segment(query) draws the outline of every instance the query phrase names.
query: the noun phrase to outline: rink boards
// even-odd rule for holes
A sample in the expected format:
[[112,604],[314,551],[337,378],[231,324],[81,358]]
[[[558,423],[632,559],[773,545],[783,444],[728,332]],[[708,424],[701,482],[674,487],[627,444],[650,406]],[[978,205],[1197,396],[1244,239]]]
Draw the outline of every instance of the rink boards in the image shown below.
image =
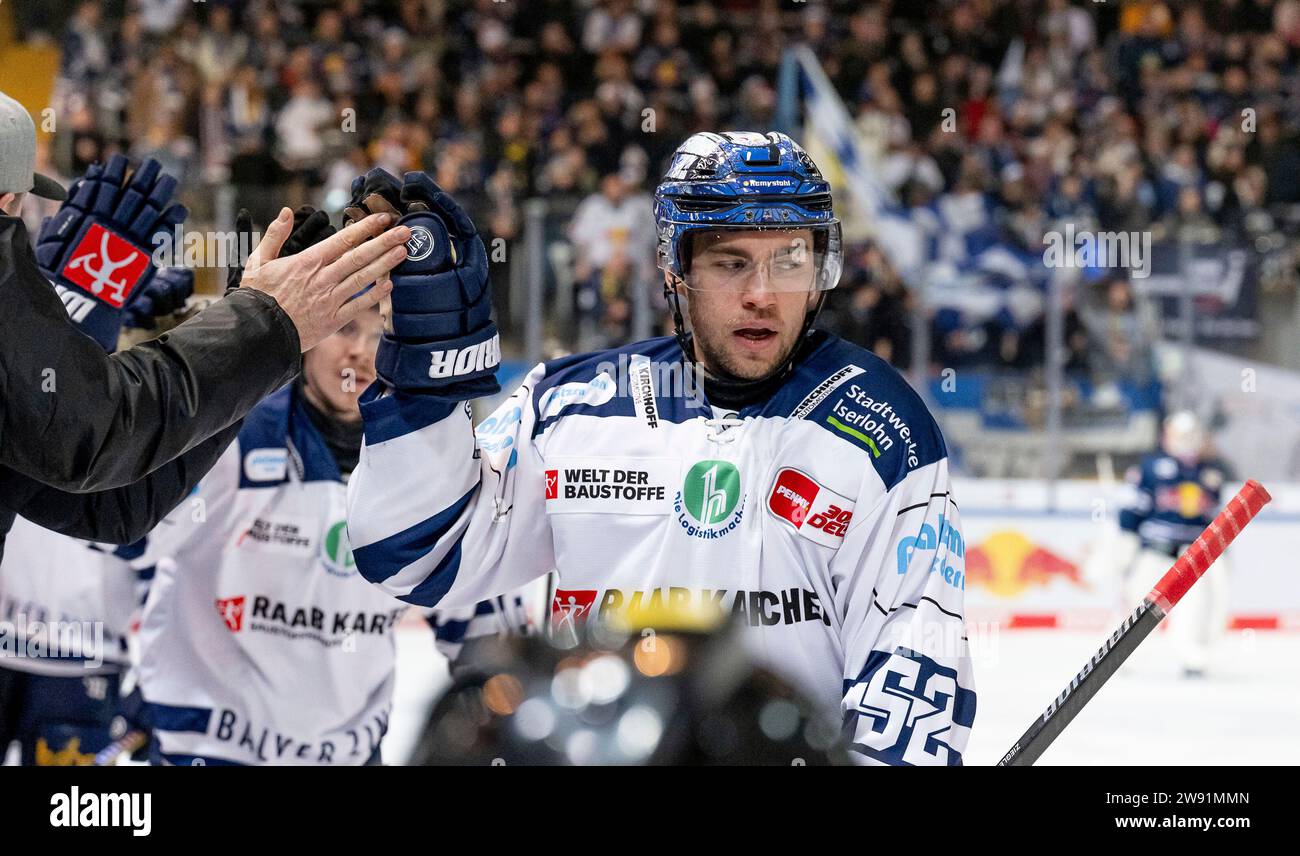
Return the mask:
[[[1124,487],[1096,482],[1059,482],[1054,491],[1041,481],[956,479],[954,486],[967,553],[967,618],[973,622],[995,622],[1002,629],[1058,628],[1092,629],[1109,626],[1117,615],[1131,608],[1123,589],[1123,566],[1117,548],[1117,514]],[[1226,619],[1229,629],[1300,631],[1300,593],[1293,556],[1300,543],[1300,484],[1265,483],[1275,499],[1209,572],[1226,575]],[[1224,496],[1231,496],[1239,485],[1225,487]]]

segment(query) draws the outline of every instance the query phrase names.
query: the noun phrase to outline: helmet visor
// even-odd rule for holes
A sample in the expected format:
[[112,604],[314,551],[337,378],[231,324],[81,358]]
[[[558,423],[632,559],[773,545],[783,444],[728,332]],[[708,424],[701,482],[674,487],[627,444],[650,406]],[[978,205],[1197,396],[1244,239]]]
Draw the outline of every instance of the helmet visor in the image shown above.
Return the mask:
[[[838,258],[828,251],[824,233],[812,228],[792,229],[758,229],[749,228],[692,232],[689,264],[682,278],[689,290],[705,292],[740,292],[752,290],[805,293],[833,288],[838,276]],[[832,264],[837,268],[833,277],[827,275]]]

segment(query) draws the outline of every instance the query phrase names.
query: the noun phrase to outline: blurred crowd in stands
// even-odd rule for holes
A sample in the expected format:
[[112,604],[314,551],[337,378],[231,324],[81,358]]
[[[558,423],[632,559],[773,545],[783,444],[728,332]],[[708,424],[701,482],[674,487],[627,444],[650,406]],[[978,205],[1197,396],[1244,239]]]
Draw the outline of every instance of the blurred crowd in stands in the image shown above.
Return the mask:
[[[285,200],[341,209],[352,177],[374,164],[396,173],[421,168],[464,201],[487,237],[516,241],[524,228],[523,200],[545,198],[547,239],[569,243],[566,259],[580,312],[593,313],[604,342],[629,335],[629,288],[657,289],[650,193],[672,149],[695,130],[769,129],[777,118],[779,68],[786,45],[809,44],[845,102],[884,183],[906,210],[930,217],[937,252],[970,258],[990,244],[1041,256],[1044,233],[1071,222],[1077,229],[1151,230],[1157,240],[1193,227],[1234,242],[1272,230],[1300,200],[1299,89],[1300,0],[1111,0],[879,0],[675,0],[348,0],[281,2],[274,0],[56,0],[16,8],[25,38],[49,38],[64,49],[55,107],[64,118],[51,155],[58,170],[73,176],[114,149],[157,158],[188,187],[197,218],[216,218],[210,188],[232,185],[237,201],[266,221]],[[1067,290],[1063,361],[1070,370],[1146,376],[1157,329],[1124,272],[1112,271]],[[912,363],[914,294],[875,243],[854,235],[841,283],[823,321],[902,367]],[[962,308],[935,307],[925,331],[931,365],[1031,369],[1042,364],[1047,345],[1041,304],[976,317]],[[514,254],[493,275],[508,277]]]

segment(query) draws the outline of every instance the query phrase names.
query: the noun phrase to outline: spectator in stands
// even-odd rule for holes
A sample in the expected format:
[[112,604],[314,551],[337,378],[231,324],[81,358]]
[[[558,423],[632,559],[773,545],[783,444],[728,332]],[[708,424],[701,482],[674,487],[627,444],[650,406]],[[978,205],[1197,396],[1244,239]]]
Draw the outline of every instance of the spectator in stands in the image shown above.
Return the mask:
[[[300,2],[192,3],[187,0],[88,0],[75,4],[19,4],[20,27],[63,34],[64,56],[54,105],[61,123],[52,151],[56,170],[71,176],[115,151],[150,152],[185,163],[192,181],[230,182],[259,220],[270,219],[262,197],[283,201],[288,182],[316,205],[339,186],[335,167],[363,160],[397,171],[423,167],[462,191],[482,223],[519,235],[518,201],[538,194],[564,213],[634,157],[646,163],[629,195],[645,190],[677,140],[701,128],[764,127],[774,121],[781,50],[798,40],[811,45],[853,115],[872,169],[906,209],[943,268],[965,276],[989,249],[1029,250],[1044,227],[1138,231],[1190,222],[1220,230],[1221,240],[1277,227],[1279,207],[1300,202],[1300,102],[1295,99],[1300,41],[1300,2],[1251,0],[1217,3],[1132,2],[1099,4],[1075,0],[996,0],[926,4],[837,0],[791,5],[772,1],[535,0],[526,6],[487,0],[310,3]],[[874,287],[856,297],[862,318],[888,318],[892,298]],[[578,247],[577,260],[593,276],[589,247]],[[1030,327],[1012,332],[1029,354]],[[201,212],[209,194],[198,188],[192,207]],[[860,330],[895,349],[899,339]]]
[[247,35],[233,30],[231,7],[214,5],[206,27],[195,48],[193,59],[197,71],[204,82],[219,82],[227,79],[231,73],[243,60],[248,48]]
[[588,53],[599,54],[608,49],[627,54],[635,50],[641,42],[643,20],[632,7],[630,0],[597,0],[584,22],[582,44]]
[[1247,161],[1264,169],[1267,188],[1265,203],[1271,204],[1282,203],[1286,204],[1300,202],[1300,148],[1296,143],[1294,125],[1289,132],[1284,129],[1278,111],[1270,106],[1262,109],[1258,118],[1258,136],[1247,145]]
[[1091,355],[1091,367],[1095,378],[1104,381],[1126,380],[1136,384],[1148,383],[1154,374],[1153,346],[1158,334],[1155,319],[1147,305],[1138,301],[1130,279],[1125,273],[1116,272],[1102,278],[1094,286],[1099,305],[1084,316],[1091,340],[1097,346]]
[[76,85],[85,86],[92,85],[102,77],[109,67],[110,56],[108,43],[101,27],[101,9],[99,0],[86,0],[79,4],[64,36],[62,47],[62,77]]
[[1098,218],[1086,182],[1077,172],[1071,171],[1052,181],[1053,187],[1047,202],[1047,215],[1059,224],[1058,229],[1066,223],[1071,221],[1077,228],[1094,229]]
[[325,152],[323,134],[327,127],[339,121],[329,101],[323,97],[318,82],[304,74],[293,88],[292,95],[278,116],[275,125],[278,155],[283,165],[297,181],[305,185],[318,185]]
[[135,0],[134,5],[139,8],[141,15],[141,23],[145,31],[154,37],[162,37],[174,31],[179,21],[187,9],[192,6],[192,0]]
[[862,345],[883,359],[900,368],[909,367],[911,359],[911,307],[906,288],[877,245],[868,245],[846,253],[847,272],[837,289],[828,295],[828,302],[819,325]]
[[1197,185],[1187,184],[1179,189],[1175,208],[1161,220],[1162,235],[1177,240],[1201,241],[1207,236],[1217,235],[1216,223],[1205,211],[1201,191]]
[[[1007,325],[1002,331],[999,356],[1004,367],[1022,370],[1031,370],[1046,365],[1048,335],[1046,313],[1040,313],[1028,324],[1022,328],[1013,324]],[[1088,373],[1091,341],[1087,328],[1076,306],[1074,286],[1066,286],[1061,291],[1064,314],[1062,330],[1062,368],[1067,375]]]
[[656,240],[652,201],[646,193],[634,193],[627,179],[617,172],[602,177],[600,191],[588,197],[578,206],[568,234],[575,251],[575,279],[578,284],[579,306],[583,311],[598,319],[608,335],[629,332],[624,329],[630,316],[631,288],[651,288]]
[[935,370],[952,369],[977,369],[991,367],[997,360],[997,331],[995,322],[972,323],[957,309],[946,307],[935,312],[931,325],[931,339],[932,343],[931,362]]

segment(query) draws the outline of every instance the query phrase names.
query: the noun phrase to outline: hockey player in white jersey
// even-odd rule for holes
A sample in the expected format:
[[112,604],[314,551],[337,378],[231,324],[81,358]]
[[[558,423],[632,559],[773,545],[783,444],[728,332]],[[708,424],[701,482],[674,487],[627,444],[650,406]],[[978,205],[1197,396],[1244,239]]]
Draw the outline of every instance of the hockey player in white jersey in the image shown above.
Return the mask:
[[401,210],[418,246],[393,274],[391,325],[379,347],[377,384],[362,397],[367,439],[349,489],[348,523],[359,571],[386,592],[423,607],[465,605],[556,570],[552,625],[569,628],[643,607],[713,605],[746,623],[749,654],[797,684],[843,721],[846,744],[864,761],[887,764],[959,764],[974,720],[975,697],[963,625],[964,547],[943,438],[919,396],[887,364],[866,351],[811,327],[827,291],[838,283],[842,252],[828,185],[803,148],[779,133],[696,133],[678,149],[655,196],[660,260],[679,335],[540,364],[475,433],[464,400],[494,392],[499,346],[488,313],[486,256],[465,214],[423,174],[408,172],[400,192]]
[[19,758],[23,765],[55,766],[87,765],[118,736],[119,690],[129,666],[128,635],[139,606],[140,588],[131,560],[139,555],[139,548],[96,544],[46,530],[22,518],[17,518],[8,538],[6,551],[0,566],[0,762],[13,739],[20,743]]
[[[364,582],[356,573],[344,523],[345,484],[360,451],[362,428],[356,399],[374,378],[374,356],[383,323],[378,311],[363,314],[307,353],[298,380],[266,399],[249,414],[237,438],[190,497],[154,530],[143,562],[157,565],[142,621],[140,676],[155,763],[183,765],[377,765],[391,710],[396,652],[394,633],[408,606]],[[430,615],[441,650],[453,656],[468,637],[503,631],[527,632],[527,625],[539,623],[543,605],[535,603],[531,617],[517,594],[494,602]],[[322,212],[298,227],[320,229],[317,241],[333,231]]]

